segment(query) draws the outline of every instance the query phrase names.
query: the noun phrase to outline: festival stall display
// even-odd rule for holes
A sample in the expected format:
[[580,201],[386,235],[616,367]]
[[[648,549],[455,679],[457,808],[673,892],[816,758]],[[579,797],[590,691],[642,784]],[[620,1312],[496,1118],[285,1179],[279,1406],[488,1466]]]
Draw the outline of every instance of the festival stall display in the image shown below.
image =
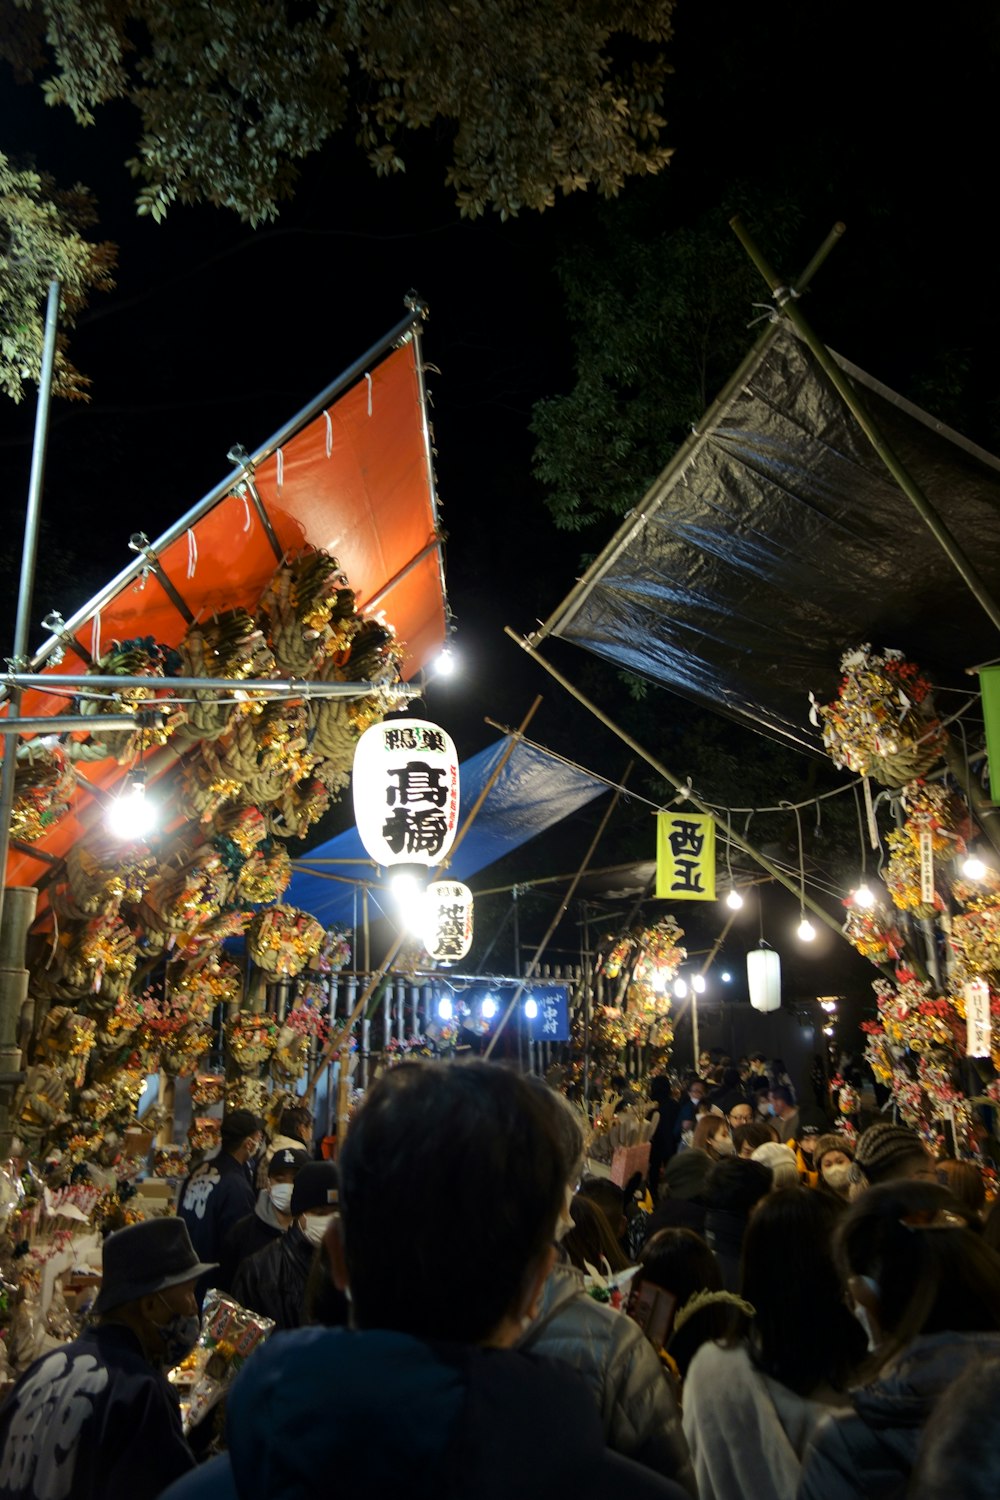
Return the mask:
[[[875,897],[868,906],[849,898],[845,930],[856,949],[877,964],[892,967],[895,975],[874,982],[878,1018],[864,1024],[867,1058],[878,1081],[889,1089],[897,1116],[933,1142],[947,1130],[951,1148],[964,1155],[976,1153],[972,1100],[1000,1095],[997,1083],[988,1081],[1000,1065],[1000,1035],[994,1035],[989,1016],[1000,1017],[1000,876],[980,861],[967,859],[977,829],[963,787],[944,768],[949,738],[936,710],[930,681],[897,651],[874,652],[867,644],[843,657],[841,689],[832,703],[814,708],[833,762],[891,789],[898,823],[885,837],[888,856],[884,879],[888,900]],[[842,1123],[849,1133],[859,1100],[847,1085],[838,1092]],[[866,780],[869,829],[877,842],[873,800]],[[969,1007],[986,1012],[975,1032]]]
[[[387,627],[360,614],[336,559],[312,548],[285,559],[264,592],[255,615],[236,609],[191,626],[178,651],[145,639],[116,643],[91,667],[94,674],[148,676],[149,685],[93,702],[93,730],[41,748],[27,743],[19,754],[15,836],[29,841],[73,808],[84,831],[43,885],[44,906],[27,957],[34,1026],[13,1108],[16,1160],[7,1170],[0,1221],[0,1278],[5,1278],[14,1246],[28,1244],[16,1281],[26,1289],[61,1235],[34,1190],[84,1192],[87,1227],[100,1232],[167,1207],[168,1200],[136,1194],[136,1178],[151,1160],[153,1181],[177,1182],[195,1153],[216,1145],[222,1108],[249,1107],[268,1116],[290,1101],[327,1029],[324,976],[350,960],[347,936],[280,902],[292,874],[286,840],[301,837],[348,784],[356,741],[397,702],[401,650]],[[81,804],[75,768],[113,755],[158,807],[158,831],[109,833],[100,803]],[[244,679],[288,678],[372,683],[367,698],[285,701],[238,689]],[[247,987],[245,971],[226,955],[225,940],[244,935],[249,959],[265,981],[292,984],[277,1010],[265,1009],[263,982]],[[172,1084],[189,1078],[194,1115],[186,1144],[172,1140]],[[171,693],[171,676],[204,674],[233,681],[232,695]],[[136,730],[104,732],[100,719],[109,708],[136,716]],[[138,1120],[137,1107],[151,1073],[160,1075],[159,1099]],[[153,704],[158,712],[155,725],[139,716]]]
[[573,1044],[579,1060],[573,1065],[578,1076],[581,1071],[583,1054],[588,1051],[596,1073],[613,1071],[623,1048],[631,1041],[647,1049],[650,1071],[661,1069],[668,1062],[673,1039],[671,1012],[673,983],[687,955],[681,943],[684,933],[670,915],[650,927],[636,927],[619,938],[609,938],[598,967],[608,981],[618,981],[613,1004],[598,1007],[589,1019],[589,1036],[584,1036],[585,1017],[579,1012],[574,1023]]

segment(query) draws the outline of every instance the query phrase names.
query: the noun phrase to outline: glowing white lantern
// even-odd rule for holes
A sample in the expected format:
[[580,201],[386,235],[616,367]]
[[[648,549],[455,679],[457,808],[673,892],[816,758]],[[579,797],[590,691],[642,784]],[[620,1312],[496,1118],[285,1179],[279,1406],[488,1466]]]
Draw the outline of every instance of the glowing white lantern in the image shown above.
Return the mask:
[[393,719],[370,727],[360,738],[355,753],[352,781],[356,825],[365,849],[375,862],[386,867],[402,864],[435,866],[447,855],[455,839],[459,813],[459,762],[453,741],[446,732],[430,722],[414,719]]
[[438,881],[428,885],[425,895],[425,911],[422,937],[425,950],[435,962],[454,963],[465,957],[471,948],[473,936],[473,894],[465,884],[453,881]]
[[781,1001],[781,979],[779,954],[772,949],[762,947],[747,952],[747,976],[751,1006],[762,1012],[770,1012],[779,1008]]

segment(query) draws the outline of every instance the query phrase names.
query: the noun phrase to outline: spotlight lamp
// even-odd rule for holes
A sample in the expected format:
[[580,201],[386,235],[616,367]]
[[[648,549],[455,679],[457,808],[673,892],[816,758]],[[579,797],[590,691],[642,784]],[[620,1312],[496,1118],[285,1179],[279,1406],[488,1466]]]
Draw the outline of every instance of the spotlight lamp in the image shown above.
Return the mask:
[[450,1021],[454,1014],[453,1003],[450,997],[444,996],[438,1002],[437,1011],[439,1019],[443,1021]]
[[524,1004],[524,1015],[527,1020],[531,1021],[536,1019],[538,1014],[538,1006],[537,1002],[533,997],[529,997]]
[[677,978],[674,983],[673,990],[675,997],[679,999],[685,998],[688,993],[688,986],[686,981],[682,978]]
[[691,981],[691,986],[695,992],[701,994],[705,992],[707,987],[705,977],[701,974],[695,974]]
[[149,802],[146,795],[145,773],[140,769],[130,773],[122,791],[110,804],[107,811],[107,824],[112,836],[122,841],[135,842],[142,840],[157,826],[157,811],[155,805]]
[[969,854],[965,859],[962,865],[962,873],[965,878],[976,881],[982,880],[986,876],[987,867],[984,861],[974,854]]
[[491,1020],[496,1016],[497,1008],[497,1003],[495,999],[492,995],[487,995],[483,1000],[480,1007],[481,1015],[484,1020]]

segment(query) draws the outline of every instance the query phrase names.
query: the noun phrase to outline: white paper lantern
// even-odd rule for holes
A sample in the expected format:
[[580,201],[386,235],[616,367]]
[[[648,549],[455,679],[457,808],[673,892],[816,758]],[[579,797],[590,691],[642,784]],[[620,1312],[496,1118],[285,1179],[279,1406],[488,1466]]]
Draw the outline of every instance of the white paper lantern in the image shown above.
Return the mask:
[[453,740],[444,730],[426,720],[394,719],[372,726],[360,737],[355,754],[352,781],[356,825],[365,849],[374,861],[385,868],[400,864],[435,866],[449,853],[457,831],[459,811],[459,763]]
[[747,976],[751,1006],[764,1013],[779,1009],[781,1001],[781,979],[779,954],[772,949],[762,947],[747,952]]
[[439,881],[430,883],[425,894],[425,921],[423,940],[426,951],[435,962],[456,963],[467,955],[472,945],[474,900],[472,893],[466,885],[453,881]]

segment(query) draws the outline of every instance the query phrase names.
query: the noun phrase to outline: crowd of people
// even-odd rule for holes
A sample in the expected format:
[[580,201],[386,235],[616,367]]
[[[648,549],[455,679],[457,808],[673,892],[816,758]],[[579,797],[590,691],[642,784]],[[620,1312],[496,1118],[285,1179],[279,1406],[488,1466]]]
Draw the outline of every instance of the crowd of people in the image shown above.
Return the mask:
[[[305,1500],[325,1485],[358,1486],[367,1497],[629,1496],[700,1500],[930,1500],[958,1488],[966,1500],[994,1494],[1000,1474],[995,1413],[1000,1375],[1000,1209],[989,1205],[976,1161],[939,1160],[917,1133],[880,1115],[852,1140],[794,1092],[781,1064],[754,1059],[675,1082],[653,1079],[648,1108],[657,1115],[647,1180],[621,1187],[587,1169],[585,1115],[546,1083],[488,1063],[402,1063],[377,1082],[358,1111],[335,1165],[311,1158],[309,1116],[291,1111],[269,1144],[261,1120],[239,1110],[224,1119],[221,1149],[187,1178],[174,1216],[134,1225],[108,1237],[94,1326],[29,1368],[0,1411],[0,1500]],[[227,1395],[225,1450],[198,1463],[165,1373],[194,1346],[202,1298],[214,1285],[275,1322],[278,1331],[249,1358]]]

